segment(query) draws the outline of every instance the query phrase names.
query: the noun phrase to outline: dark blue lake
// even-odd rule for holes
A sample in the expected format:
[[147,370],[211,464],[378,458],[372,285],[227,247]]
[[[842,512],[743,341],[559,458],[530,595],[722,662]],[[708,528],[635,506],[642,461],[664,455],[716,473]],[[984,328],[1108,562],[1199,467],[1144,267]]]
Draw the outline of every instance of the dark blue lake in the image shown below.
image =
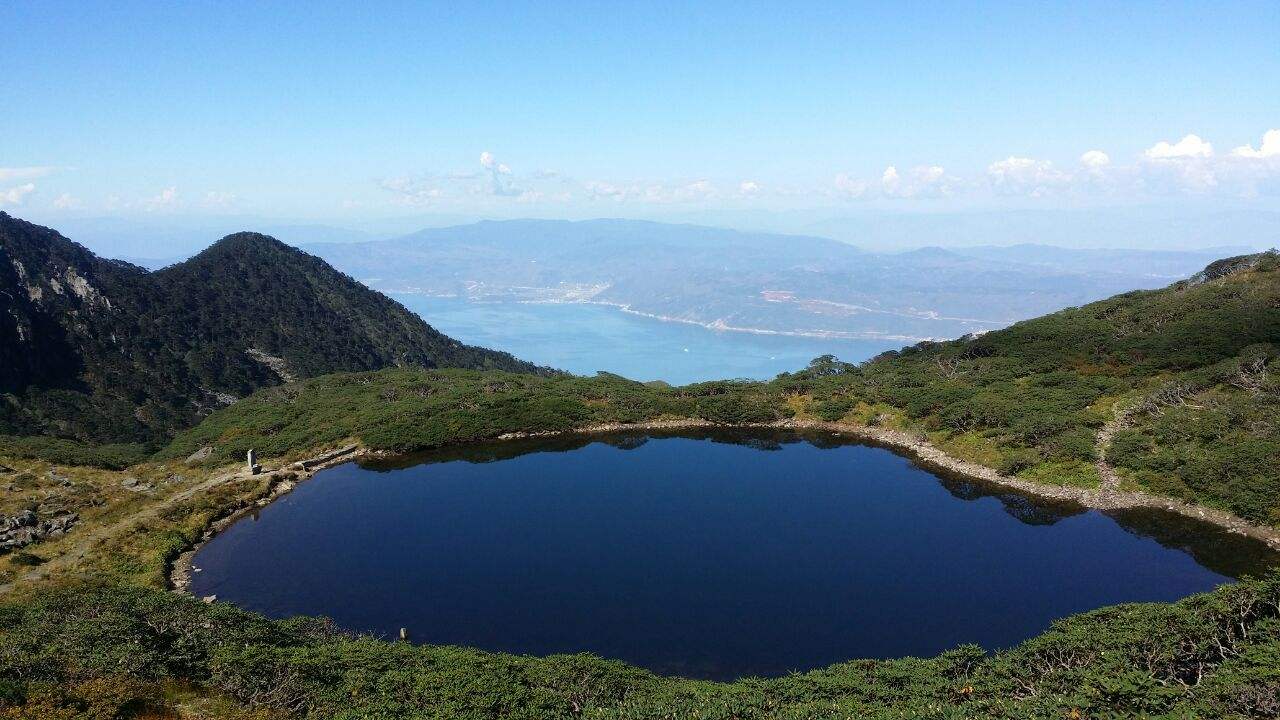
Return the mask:
[[477,446],[372,466],[352,463],[326,470],[260,512],[233,525],[196,554],[193,591],[274,616],[324,614],[349,629],[392,637],[404,626],[414,641],[538,655],[586,651],[672,674],[721,679],[809,669],[852,658],[932,654],[965,642],[999,649],[1039,633],[1057,617],[1118,602],[1170,600],[1213,587],[1270,561],[1262,545],[1178,517],[1150,512],[1104,513],[1042,502],[926,471],[893,452],[822,435],[733,434],[697,437],[615,436]]

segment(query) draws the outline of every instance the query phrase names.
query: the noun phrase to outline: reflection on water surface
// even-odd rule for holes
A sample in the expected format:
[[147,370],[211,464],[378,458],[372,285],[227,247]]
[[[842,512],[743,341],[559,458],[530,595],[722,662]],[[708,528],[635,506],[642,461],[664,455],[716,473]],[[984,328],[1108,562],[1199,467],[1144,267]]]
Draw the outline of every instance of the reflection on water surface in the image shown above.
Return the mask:
[[323,614],[347,628],[390,636],[405,626],[416,641],[534,654],[587,651],[673,674],[715,678],[781,674],[857,657],[929,655],[968,641],[997,649],[1043,631],[1056,617],[1124,601],[1173,600],[1262,568],[1271,558],[1260,543],[1167,513],[1127,511],[1103,513],[1072,505],[1052,504],[963,479],[934,474],[885,449],[847,442],[834,435],[752,431],[662,435],[571,436],[455,448],[386,462],[333,467],[218,537],[197,554],[194,591],[272,615]]

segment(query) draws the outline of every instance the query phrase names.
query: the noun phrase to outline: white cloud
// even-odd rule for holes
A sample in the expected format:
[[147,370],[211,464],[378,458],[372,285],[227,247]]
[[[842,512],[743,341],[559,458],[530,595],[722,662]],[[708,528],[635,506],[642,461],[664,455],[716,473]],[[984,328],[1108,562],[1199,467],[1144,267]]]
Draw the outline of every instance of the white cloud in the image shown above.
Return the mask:
[[480,156],[480,164],[488,173],[487,181],[482,189],[484,193],[502,197],[520,197],[525,191],[514,186],[510,177],[512,173],[511,169],[506,165],[497,161],[494,155],[488,151],[483,151]]
[[511,170],[507,165],[497,162],[493,154],[488,151],[483,151],[480,156],[480,164],[485,168],[501,174],[507,175],[511,174]]
[[499,197],[527,203],[566,203],[607,200],[618,202],[668,204],[750,200],[788,202],[794,198],[835,200],[841,198],[948,198],[959,194],[1040,198],[1048,195],[1105,197],[1134,200],[1191,193],[1249,197],[1280,194],[1280,128],[1266,131],[1259,146],[1246,145],[1218,156],[1209,140],[1190,133],[1174,141],[1161,141],[1120,158],[1100,149],[1087,149],[1074,160],[1053,161],[1015,154],[992,162],[985,167],[985,183],[979,176],[965,180],[950,174],[940,165],[924,164],[907,168],[898,163],[888,165],[878,177],[839,173],[828,182],[788,184],[767,178],[678,181],[613,178],[584,181],[548,170],[518,174],[489,150],[482,151],[472,171],[390,178],[380,181],[381,188],[396,194],[396,202],[411,204],[446,202],[461,205]]
[[611,183],[600,181],[588,181],[584,186],[585,190],[592,199],[609,199],[618,201],[625,200],[628,194],[627,189]]
[[383,189],[395,194],[394,202],[399,205],[414,206],[421,206],[428,205],[442,198],[444,193],[432,177],[420,177],[400,176],[381,180],[378,185]]
[[[622,185],[604,181],[589,181],[581,185],[588,199],[598,200],[629,201],[658,204],[694,203],[722,197],[733,197],[733,193],[723,193],[711,180],[701,179],[695,181],[674,185],[659,183],[644,184],[638,183]],[[737,188],[739,195],[752,195],[759,192],[761,186],[753,181],[743,181]],[[569,199],[570,196],[558,196],[562,199]]]
[[684,186],[681,191],[689,197],[705,197],[714,194],[716,190],[712,183],[707,180],[698,180]]
[[859,198],[864,196],[869,188],[869,184],[865,181],[853,177],[845,173],[840,173],[835,176],[833,183],[838,194],[850,198]]
[[8,168],[0,167],[0,183],[21,180],[26,180],[35,179],[49,175],[57,169],[51,166],[29,166],[27,167],[12,167]]
[[1172,194],[1181,193],[1204,194],[1214,190],[1220,184],[1212,144],[1194,134],[1188,134],[1176,143],[1161,141],[1145,151],[1143,157],[1145,164],[1138,169],[1140,187],[1146,192],[1154,192],[1158,194]]
[[158,194],[145,200],[143,204],[146,210],[150,211],[170,208],[176,205],[178,201],[178,192],[175,187],[169,187],[164,189]]
[[1259,148],[1255,150],[1251,145],[1237,147],[1232,152],[1232,156],[1241,158],[1258,159],[1280,157],[1280,129],[1270,129],[1264,135]]
[[1040,197],[1055,189],[1063,187],[1070,182],[1070,177],[1054,168],[1051,162],[1029,158],[1011,156],[1006,159],[990,164],[987,169],[987,175],[995,192],[1007,195],[1019,195],[1028,194],[1034,197]]
[[881,181],[882,190],[888,194],[895,194],[898,190],[901,183],[901,179],[895,166],[888,166],[882,174]]
[[958,185],[958,179],[947,174],[942,166],[919,166],[911,169],[905,176],[899,173],[896,167],[891,165],[886,168],[881,177],[881,190],[886,196],[901,198],[928,197],[943,197],[953,195]]
[[68,193],[63,193],[54,200],[53,206],[58,209],[75,209],[80,208],[82,204],[79,199]]
[[200,204],[206,208],[225,208],[234,204],[237,199],[235,194],[227,192],[213,191],[208,191],[204,196]]
[[1144,156],[1148,159],[1155,160],[1163,160],[1189,158],[1207,158],[1213,155],[1212,145],[1195,134],[1188,134],[1175,144],[1171,144],[1166,141],[1160,141],[1144,152]]
[[1082,154],[1079,159],[1081,164],[1092,169],[1098,169],[1106,167],[1110,165],[1111,161],[1110,157],[1104,152],[1100,150],[1090,150]]
[[25,184],[9,188],[4,190],[0,190],[0,206],[14,206],[21,205],[25,197],[29,194],[35,191],[36,187],[33,183],[25,183]]

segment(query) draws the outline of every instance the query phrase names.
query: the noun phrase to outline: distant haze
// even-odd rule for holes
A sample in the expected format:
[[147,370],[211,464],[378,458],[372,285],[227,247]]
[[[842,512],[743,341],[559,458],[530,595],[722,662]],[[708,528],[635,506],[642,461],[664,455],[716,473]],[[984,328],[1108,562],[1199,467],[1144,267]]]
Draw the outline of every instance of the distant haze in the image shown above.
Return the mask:
[[[1041,209],[937,212],[838,212],[828,209],[808,211],[676,211],[643,213],[634,218],[677,224],[690,223],[745,231],[820,236],[879,251],[896,251],[927,247],[1001,246],[1031,244],[1078,248],[1177,250],[1202,250],[1212,255],[1237,250],[1260,250],[1280,245],[1280,209],[1236,208],[1190,204],[1185,206],[1159,205],[1117,208],[1045,210]],[[19,216],[49,225],[104,257],[171,262],[191,256],[222,236],[244,230],[260,232],[294,245],[369,241],[403,236],[421,229],[463,225],[486,219],[522,219],[497,215],[421,214],[331,222],[251,215],[173,217],[72,216],[59,219],[48,212],[26,212]],[[569,220],[593,219],[568,215]]]
[[314,243],[302,247],[377,290],[485,302],[611,305],[627,313],[718,330],[813,337],[911,342],[985,332],[1027,318],[1134,289],[1160,287],[1191,274],[1218,257],[1243,252],[1242,247],[1200,251],[1067,249],[1041,245],[952,247],[927,247],[899,253],[870,252],[849,244],[817,236],[785,235],[629,220],[556,221],[511,220],[423,230],[397,239],[355,243]]

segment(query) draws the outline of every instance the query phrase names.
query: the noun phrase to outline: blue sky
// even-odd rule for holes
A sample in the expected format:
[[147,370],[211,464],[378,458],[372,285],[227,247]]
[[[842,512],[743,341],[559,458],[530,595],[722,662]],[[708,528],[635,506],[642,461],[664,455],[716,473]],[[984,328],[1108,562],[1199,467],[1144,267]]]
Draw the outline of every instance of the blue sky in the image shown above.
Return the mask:
[[550,3],[423,7],[418,3],[144,3],[11,2],[0,5],[0,63],[6,111],[0,114],[0,206],[14,214],[155,216],[231,213],[346,221],[409,214],[583,216],[643,216],[661,209],[793,211],[811,208],[947,209],[1063,207],[1182,201],[1275,209],[1280,205],[1280,3],[1076,3],[1055,9],[1041,3],[959,4]]

